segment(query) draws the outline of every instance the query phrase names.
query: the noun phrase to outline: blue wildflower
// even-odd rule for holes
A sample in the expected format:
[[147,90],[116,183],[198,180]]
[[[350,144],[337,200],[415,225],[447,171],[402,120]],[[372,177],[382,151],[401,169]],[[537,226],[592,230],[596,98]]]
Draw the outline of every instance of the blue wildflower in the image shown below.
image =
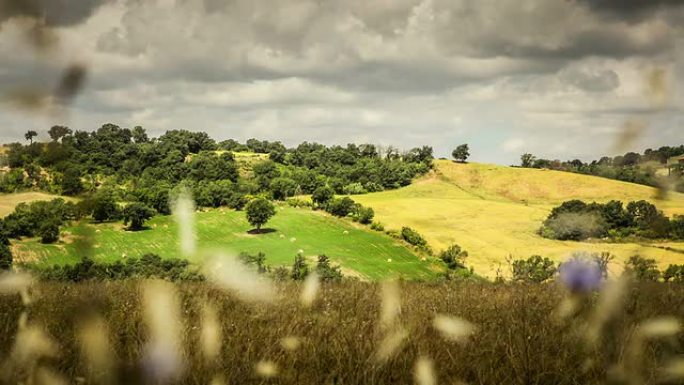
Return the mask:
[[603,281],[603,275],[600,267],[598,263],[592,259],[575,257],[561,264],[559,268],[560,280],[568,289],[574,292],[591,292],[599,289]]

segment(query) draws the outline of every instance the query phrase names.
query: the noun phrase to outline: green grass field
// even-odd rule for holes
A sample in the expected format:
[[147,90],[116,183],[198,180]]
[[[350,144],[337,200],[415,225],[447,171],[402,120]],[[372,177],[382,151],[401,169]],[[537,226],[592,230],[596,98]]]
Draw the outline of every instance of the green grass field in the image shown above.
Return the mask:
[[[246,232],[251,228],[242,212],[227,210],[214,210],[196,213],[196,226],[200,253],[216,250],[235,253],[244,252],[256,253],[260,251],[266,253],[267,263],[274,266],[281,265],[290,266],[299,249],[313,263],[317,255],[324,253],[341,266],[345,275],[357,276],[363,279],[377,279],[390,277],[427,278],[432,277],[439,268],[429,261],[423,261],[400,243],[386,235],[355,226],[352,222],[309,210],[286,207],[279,207],[277,215],[266,225],[275,232],[253,235]],[[130,257],[138,257],[147,253],[155,253],[163,257],[179,257],[177,227],[172,217],[157,216],[150,221],[148,230],[137,232],[124,231],[120,223],[93,225],[96,230],[95,260],[114,261]],[[14,255],[17,260],[42,264],[59,264],[76,262],[79,258],[72,243],[74,227],[66,227],[61,242],[53,245],[44,245],[34,238],[13,243]]]
[[[603,202],[613,199],[627,201],[644,199],[653,201],[654,188],[596,177],[548,170],[514,168],[485,164],[459,164],[449,161],[435,161],[435,171],[403,189],[353,196],[356,201],[375,209],[377,219],[391,229],[399,229],[403,226],[413,227],[425,236],[430,245],[437,251],[457,242],[471,254],[468,261],[480,275],[494,277],[498,268],[504,274],[509,273],[504,259],[510,256],[516,259],[538,254],[560,261],[576,250],[593,252],[610,251],[617,257],[612,269],[617,272],[629,256],[636,254],[656,259],[662,268],[671,263],[684,263],[684,253],[665,249],[660,245],[557,241],[543,238],[535,233],[552,208],[562,202],[570,199]],[[667,201],[654,201],[667,215],[684,214],[684,194],[671,193]],[[665,246],[684,251],[684,242],[670,242]]]

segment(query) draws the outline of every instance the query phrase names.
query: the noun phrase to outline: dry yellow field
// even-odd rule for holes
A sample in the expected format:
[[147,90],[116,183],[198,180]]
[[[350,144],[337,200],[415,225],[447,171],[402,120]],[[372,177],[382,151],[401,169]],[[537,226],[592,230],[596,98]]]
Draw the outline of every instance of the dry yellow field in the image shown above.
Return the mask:
[[[48,201],[59,197],[61,196],[53,195],[41,192],[21,192],[23,193],[5,194],[0,194],[0,218],[1,218],[13,212],[15,207],[20,203],[27,203],[35,201]],[[74,200],[71,198],[61,197],[66,200]]]
[[[495,276],[498,268],[506,276],[509,272],[505,261],[508,256],[517,259],[537,254],[561,261],[574,251],[609,251],[617,257],[611,269],[618,272],[629,255],[637,254],[656,259],[662,268],[671,263],[684,264],[684,242],[672,242],[656,245],[627,243],[621,244],[589,242],[556,241],[543,238],[536,234],[543,220],[554,206],[569,199],[603,202],[616,199],[624,202],[641,199],[652,200],[656,190],[650,187],[590,176],[547,170],[514,168],[485,164],[459,164],[444,160],[435,161],[435,171],[404,188],[352,197],[358,202],[374,208],[377,220],[383,222],[388,229],[399,229],[403,226],[413,227],[425,236],[430,245],[438,252],[453,243],[459,244],[470,253],[468,264],[474,267],[476,272],[487,277]],[[672,193],[667,201],[654,201],[667,215],[684,214],[684,194]]]

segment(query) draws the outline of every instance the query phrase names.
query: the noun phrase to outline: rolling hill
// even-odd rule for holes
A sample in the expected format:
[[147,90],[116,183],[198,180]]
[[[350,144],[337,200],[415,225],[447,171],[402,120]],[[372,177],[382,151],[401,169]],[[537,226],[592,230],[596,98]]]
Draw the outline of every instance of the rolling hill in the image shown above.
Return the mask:
[[[627,257],[636,254],[656,259],[662,268],[671,263],[684,263],[684,242],[670,242],[663,244],[648,244],[557,241],[543,238],[535,233],[553,207],[566,200],[575,199],[604,202],[614,199],[626,201],[645,199],[653,201],[655,190],[650,187],[585,175],[539,169],[526,169],[484,164],[460,164],[445,160],[437,160],[434,171],[401,189],[354,196],[356,201],[374,208],[377,219],[390,229],[399,229],[403,226],[409,226],[419,231],[437,252],[453,243],[459,244],[470,253],[468,264],[475,268],[476,273],[490,277],[495,276],[498,268],[504,274],[509,273],[505,260],[509,256],[515,259],[528,257],[535,254],[547,256],[559,262],[575,251],[587,251],[592,252],[609,251],[617,257],[611,269],[619,270]],[[684,214],[684,194],[671,193],[668,200],[654,203],[668,215]]]

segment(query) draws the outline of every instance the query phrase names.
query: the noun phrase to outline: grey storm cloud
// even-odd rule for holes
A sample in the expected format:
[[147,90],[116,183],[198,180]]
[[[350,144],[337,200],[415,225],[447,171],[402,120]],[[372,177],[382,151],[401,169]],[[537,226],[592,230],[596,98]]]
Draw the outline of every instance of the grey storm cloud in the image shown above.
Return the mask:
[[[499,152],[501,143],[516,143],[516,149],[533,152],[549,151],[548,156],[582,157],[611,148],[602,142],[618,131],[630,114],[653,115],[644,144],[676,141],[683,101],[672,96],[668,105],[653,113],[642,87],[645,72],[660,67],[675,90],[684,86],[677,62],[677,45],[683,41],[684,12],[679,1],[669,0],[404,0],[382,1],[355,0],[335,1],[307,0],[267,1],[233,0],[0,0],[0,88],[4,90],[38,82],[57,88],[56,96],[73,100],[73,129],[92,129],[106,122],[146,126],[153,135],[175,127],[206,131],[218,138],[233,137],[240,139],[256,136],[292,143],[300,140],[385,142],[405,148],[418,144],[433,144],[440,155],[449,154],[449,145],[471,141],[476,160],[479,154],[499,162],[514,162],[517,155]],[[30,47],[20,53],[11,21],[21,15],[43,21],[60,35],[60,47],[47,59],[37,59]],[[13,111],[0,114],[0,141],[18,137],[27,126],[37,130],[42,123]],[[559,146],[568,133],[578,133],[577,147]],[[73,62],[85,63],[87,84],[78,70],[63,72]],[[83,91],[76,96],[61,91],[59,84],[72,84]]]
[[593,9],[606,15],[631,21],[644,18],[658,11],[667,11],[676,8],[682,8],[684,4],[681,0],[577,0],[581,3],[585,3]]
[[26,17],[44,20],[45,24],[52,27],[66,26],[78,23],[86,19],[92,15],[96,9],[109,0],[4,0],[0,2],[0,22],[16,17]]

